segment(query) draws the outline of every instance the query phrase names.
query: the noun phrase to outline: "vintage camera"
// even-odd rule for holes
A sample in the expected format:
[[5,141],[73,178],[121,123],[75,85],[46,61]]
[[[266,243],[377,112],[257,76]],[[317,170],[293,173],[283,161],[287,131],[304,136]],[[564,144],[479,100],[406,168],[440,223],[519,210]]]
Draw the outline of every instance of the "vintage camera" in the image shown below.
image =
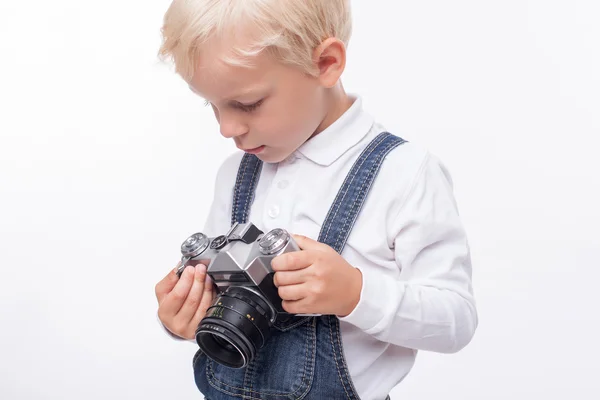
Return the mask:
[[178,272],[179,276],[187,265],[193,263],[202,263],[208,265],[207,272],[218,289],[218,295],[196,330],[196,341],[204,353],[216,362],[232,368],[243,368],[253,359],[259,349],[266,343],[273,325],[278,318],[285,318],[291,315],[283,310],[282,301],[273,282],[274,273],[271,268],[271,260],[280,254],[300,250],[289,233],[282,229],[274,229],[265,234],[252,223],[239,224],[235,223],[225,235],[210,238],[202,233],[196,233],[183,242],[181,246],[182,259]]

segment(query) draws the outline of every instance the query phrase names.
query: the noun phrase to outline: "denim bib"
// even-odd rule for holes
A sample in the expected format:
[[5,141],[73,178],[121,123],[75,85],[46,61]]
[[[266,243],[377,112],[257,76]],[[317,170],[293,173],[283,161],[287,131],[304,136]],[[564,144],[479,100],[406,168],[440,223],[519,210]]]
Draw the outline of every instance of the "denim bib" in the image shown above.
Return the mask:
[[[286,319],[277,319],[272,330],[272,335],[250,363],[245,368],[239,369],[228,368],[211,360],[199,350],[194,357],[193,364],[196,385],[207,400],[229,400],[234,399],[263,400],[311,400],[338,399],[359,400],[348,370],[344,355],[338,317],[330,315],[315,317],[301,317],[291,316]],[[341,254],[353,226],[384,159],[391,150],[406,141],[389,133],[385,132],[378,135],[361,154],[350,171],[330,208],[320,232],[318,241],[327,244]],[[248,218],[263,163],[255,155],[245,154],[240,165],[234,189],[232,216],[231,223],[246,223]]]

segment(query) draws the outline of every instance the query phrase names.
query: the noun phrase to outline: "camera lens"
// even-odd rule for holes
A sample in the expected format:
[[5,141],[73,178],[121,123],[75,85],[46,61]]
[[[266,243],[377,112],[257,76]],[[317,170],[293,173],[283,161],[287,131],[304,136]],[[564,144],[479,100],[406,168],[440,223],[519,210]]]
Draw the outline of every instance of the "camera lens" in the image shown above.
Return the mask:
[[220,337],[216,336],[215,335],[214,339],[216,343],[220,346],[226,351],[233,352],[237,351],[237,349],[231,343]]
[[254,358],[258,350],[263,347],[270,335],[270,331],[274,317],[272,310],[262,296],[252,290],[242,286],[231,286],[219,296],[208,310],[206,315],[200,323],[196,331],[196,340],[202,351],[209,357],[220,364],[233,368],[243,368]]

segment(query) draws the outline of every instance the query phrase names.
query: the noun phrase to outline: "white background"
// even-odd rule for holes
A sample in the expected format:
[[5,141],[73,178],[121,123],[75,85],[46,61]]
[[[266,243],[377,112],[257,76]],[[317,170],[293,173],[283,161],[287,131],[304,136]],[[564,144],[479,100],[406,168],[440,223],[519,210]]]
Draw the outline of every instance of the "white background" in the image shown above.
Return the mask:
[[[198,399],[190,364],[196,345],[171,341],[157,325],[154,284],[177,263],[180,242],[204,224],[218,164],[236,148],[220,136],[210,111],[156,55],[162,16],[170,1],[127,0],[0,1],[0,399]],[[428,147],[444,161],[453,175],[456,195],[471,243],[480,325],[472,344],[456,355],[421,353],[411,374],[392,394],[393,399],[600,399],[598,359],[600,355],[600,300],[597,287],[600,276],[600,2],[593,0],[415,1],[353,0],[355,31],[349,50],[349,64],[343,80],[348,91],[363,94],[366,109],[395,134]]]

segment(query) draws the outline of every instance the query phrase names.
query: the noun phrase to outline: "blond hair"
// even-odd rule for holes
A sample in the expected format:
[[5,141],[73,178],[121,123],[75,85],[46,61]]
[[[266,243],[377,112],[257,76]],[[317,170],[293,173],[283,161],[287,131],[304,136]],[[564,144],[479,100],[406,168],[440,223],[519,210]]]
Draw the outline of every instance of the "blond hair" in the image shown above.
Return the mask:
[[231,53],[221,57],[224,62],[233,65],[246,66],[251,65],[251,57],[257,55],[263,51],[268,51],[281,62],[299,67],[307,73],[313,75],[317,73],[314,66],[313,51],[325,38],[336,37],[347,46],[351,36],[352,26],[349,0],[174,0],[165,14],[162,29],[162,44],[158,53],[161,60],[170,59],[175,63],[175,71],[188,81],[195,73],[202,46],[211,38],[234,38],[233,42],[248,42],[250,31],[252,39],[249,44],[237,45],[231,49]]

